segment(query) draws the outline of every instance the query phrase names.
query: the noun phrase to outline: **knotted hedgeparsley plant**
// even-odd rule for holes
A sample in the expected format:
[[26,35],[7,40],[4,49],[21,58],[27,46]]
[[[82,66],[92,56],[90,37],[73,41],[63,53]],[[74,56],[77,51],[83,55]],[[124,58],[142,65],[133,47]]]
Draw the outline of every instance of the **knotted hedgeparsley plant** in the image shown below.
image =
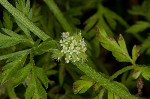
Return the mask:
[[61,46],[60,50],[55,50],[53,54],[53,58],[58,60],[59,61],[63,56],[64,58],[66,63],[80,61],[84,62],[86,60],[87,56],[85,52],[86,52],[87,48],[86,49],[86,44],[84,40],[84,38],[82,38],[81,33],[81,32],[75,34],[71,36],[69,32],[63,32],[61,37],[63,38],[59,41],[60,45],[60,48]]

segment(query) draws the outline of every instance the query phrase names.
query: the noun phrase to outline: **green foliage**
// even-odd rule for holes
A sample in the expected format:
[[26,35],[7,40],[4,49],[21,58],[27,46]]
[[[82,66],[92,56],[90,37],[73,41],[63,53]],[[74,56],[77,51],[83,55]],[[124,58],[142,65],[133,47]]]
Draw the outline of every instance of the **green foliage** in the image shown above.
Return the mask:
[[133,6],[131,10],[129,10],[129,13],[136,15],[140,15],[146,17],[146,19],[150,21],[150,14],[146,12],[149,12],[150,10],[150,1],[149,0],[145,0],[142,5],[139,5]]
[[149,36],[146,37],[148,37],[147,39],[143,39],[143,37],[138,33],[142,32],[147,31],[145,30],[150,28],[150,22],[149,24],[150,20],[150,14],[146,12],[150,11],[150,2],[149,0],[145,0],[142,4],[143,5],[137,5],[133,6],[131,10],[129,10],[129,14],[130,13],[134,15],[138,15],[143,17],[148,21],[139,20],[133,25],[126,30],[126,32],[131,33],[140,41],[142,42],[142,51],[143,53],[146,49],[148,53],[146,54],[149,54],[149,45],[150,39],[149,41]]
[[12,22],[10,14],[6,11],[4,11],[3,14],[3,18],[4,20],[3,24],[5,28],[12,30],[13,26],[13,22]]
[[73,85],[74,94],[80,93],[81,94],[86,92],[93,84],[93,82],[91,81],[80,80],[76,81]]
[[142,72],[142,76],[147,80],[150,80],[150,72],[149,74],[150,67],[143,67],[141,71]]
[[128,28],[126,32],[131,33],[136,33],[141,32],[150,27],[150,23],[149,22],[141,21],[137,21],[139,22],[135,22],[137,23],[135,24],[129,28]]
[[23,53],[20,57],[17,57],[20,59],[17,59],[9,63],[4,66],[3,71],[4,71],[1,76],[1,83],[3,83],[11,77],[13,77],[13,76],[16,72],[18,70],[22,67],[25,62],[26,56],[27,58],[27,53]]
[[22,35],[19,35],[12,31],[7,29],[1,29],[8,35],[5,35],[1,33],[0,34],[0,48],[5,48],[13,46],[20,43],[26,43],[31,45],[29,46],[33,45],[33,42],[27,39]]
[[[31,75],[29,76],[30,82],[29,80],[28,86],[26,90],[25,97],[25,99],[41,99],[39,98],[47,99],[46,96],[47,98],[46,94],[46,91],[45,90],[38,79],[37,80],[37,75],[38,77],[42,82],[45,81],[43,84],[47,87],[47,84],[46,83],[48,82],[47,78],[43,75],[43,72],[39,69],[33,68],[37,70],[33,70]],[[42,73],[42,74],[38,74],[38,73]],[[45,78],[40,78],[43,77]]]
[[103,28],[98,29],[100,30],[99,33],[100,31],[99,36],[99,40],[102,46],[108,50],[112,52],[113,55],[116,59],[117,60],[121,62],[132,62],[130,63],[134,64],[133,60],[131,58],[128,53],[124,39],[121,34],[120,36],[119,34],[118,43],[116,42],[114,38],[107,36],[107,35]]
[[132,58],[134,63],[135,63],[137,59],[140,55],[140,47],[135,45],[134,44],[132,51]]
[[[103,5],[100,4],[96,7],[98,7],[98,10],[95,14],[85,21],[86,27],[85,25],[85,30],[88,31],[93,27],[96,25],[100,26],[99,27],[103,24],[104,29],[105,29],[108,34],[113,35],[113,34],[112,30],[116,29],[117,24],[116,20],[117,21],[121,24],[126,27],[128,27],[128,24],[119,16],[115,13],[108,9],[103,6]],[[106,18],[106,22],[105,20]]]
[[[0,98],[6,99],[8,98],[13,99],[85,99],[143,99],[143,97],[149,98],[145,93],[140,97],[136,97],[142,92],[146,92],[145,88],[143,84],[149,83],[150,79],[150,73],[149,60],[145,54],[150,55],[150,37],[147,33],[150,27],[150,14],[148,13],[150,10],[150,1],[146,0],[140,5],[133,6],[129,13],[135,15],[138,17],[133,25],[129,26],[125,20],[127,17],[122,17],[117,14],[118,12],[123,10],[120,5],[120,11],[116,6],[115,10],[104,4],[109,1],[89,0],[91,1],[83,0],[32,0],[13,0],[9,2],[6,0],[0,0],[0,3],[3,8],[1,9],[0,13],[2,13],[0,20],[0,94]],[[115,39],[120,31],[122,33],[126,30],[127,34],[120,34],[117,40]],[[108,51],[110,51],[117,61],[112,60]],[[141,46],[133,45],[138,43],[136,42],[130,42],[136,39]],[[138,78],[146,80],[141,81],[139,86]],[[132,92],[133,89],[137,89],[137,91]],[[127,14],[128,18],[132,17]],[[131,33],[135,38],[130,35]],[[68,61],[73,60],[75,61]]]

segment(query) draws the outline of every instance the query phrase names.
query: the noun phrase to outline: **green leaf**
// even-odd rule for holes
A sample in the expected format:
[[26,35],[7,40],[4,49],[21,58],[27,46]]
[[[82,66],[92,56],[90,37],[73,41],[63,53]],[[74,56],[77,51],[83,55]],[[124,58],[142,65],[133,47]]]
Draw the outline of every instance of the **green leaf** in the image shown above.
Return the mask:
[[14,61],[7,64],[3,67],[4,72],[2,73],[1,78],[1,83],[3,83],[11,77],[13,77],[13,74],[14,76],[16,72],[22,67],[23,67],[25,61],[27,56],[27,53],[23,53],[17,60],[14,60]]
[[140,47],[138,47],[135,45],[134,44],[132,51],[132,59],[134,62],[135,63],[137,59],[140,55],[139,53],[140,51]]
[[16,73],[14,76],[15,79],[12,81],[13,86],[17,86],[25,80],[25,79],[29,74],[32,68],[32,64],[30,63],[28,64],[24,67],[18,71]]
[[34,54],[39,55],[44,53],[47,52],[51,51],[55,49],[58,49],[59,45],[58,44],[55,40],[48,39],[46,40],[36,47],[34,47],[33,51],[34,49]]
[[31,45],[33,45],[33,42],[32,42],[21,35],[19,35],[12,31],[7,29],[2,29],[4,32],[8,34],[9,35],[5,35],[1,33],[0,34],[0,48],[5,48],[13,46],[20,43],[25,43]]
[[134,15],[139,15],[144,16],[149,22],[150,20],[150,14],[148,13],[150,10],[150,1],[149,0],[145,0],[142,4],[143,5],[139,5],[133,6],[131,10],[129,10],[129,14],[130,13]]
[[94,14],[94,15],[90,17],[90,18],[86,20],[84,24],[86,24],[86,26],[84,28],[85,31],[88,31],[93,28],[91,27],[95,27],[94,26],[98,20],[97,15],[98,14]]
[[[125,27],[128,27],[128,25],[126,21],[118,15],[112,11],[106,8],[105,7],[104,15],[109,25],[110,25],[113,30],[115,30],[117,24],[116,20],[117,21],[122,25]],[[108,13],[109,13],[109,14],[108,15]]]
[[113,82],[112,82],[108,79],[104,77],[99,73],[97,72],[89,66],[84,62],[85,63],[81,62],[74,62],[73,64],[77,66],[77,68],[78,68],[93,80],[108,90],[124,99],[137,99],[137,97],[133,96],[126,90],[121,86]]
[[105,12],[105,8],[101,6],[100,6],[98,14],[99,18],[99,22],[97,24],[100,28],[100,26],[104,26],[103,27],[109,35],[113,35],[113,33],[111,29],[109,27],[105,21],[104,17],[103,16],[104,11],[103,13],[104,10]]
[[48,89],[48,78],[45,73],[43,69],[38,67],[33,68],[35,69],[35,72],[40,81],[42,82],[46,89],[47,87]]
[[139,79],[137,78],[141,75],[141,71],[138,67],[135,71],[134,69],[134,73],[133,71],[132,76],[134,79]]
[[[35,88],[34,90],[34,84],[32,84],[30,83],[27,88],[25,94],[25,99],[32,99],[34,92]],[[32,81],[32,80],[31,79],[31,81]]]
[[25,99],[47,99],[47,95],[45,90],[38,79],[37,80],[36,74],[37,76],[37,72],[34,70],[33,69],[31,76],[30,74],[30,78],[31,78],[25,93]]
[[128,53],[124,39],[121,34],[119,37],[118,42],[118,43],[113,39],[115,38],[109,37],[108,37],[104,29],[101,27],[99,31],[100,32],[99,35],[99,40],[102,46],[106,49],[112,52],[113,55],[116,59],[117,60],[120,62],[129,62],[133,63],[133,61],[130,57]]
[[118,39],[118,43],[120,47],[124,52],[124,53],[128,54],[128,53],[125,41],[122,35],[120,34]]
[[30,11],[30,0],[27,0],[25,3],[25,0],[17,0],[16,3],[16,8],[23,12],[25,15],[29,15],[28,14]]
[[3,17],[4,23],[3,24],[5,28],[12,30],[13,26],[13,24],[10,14],[6,11],[3,12]]
[[143,67],[141,69],[141,73],[143,77],[147,80],[150,80],[150,67],[148,66]]
[[29,14],[30,10],[30,0],[26,0],[26,3],[24,9],[26,14]]
[[141,32],[150,27],[150,23],[149,23],[145,21],[137,21],[139,22],[135,22],[137,23],[133,25],[126,30],[126,32],[135,34],[136,33]]
[[73,83],[73,90],[74,94],[81,93],[79,94],[84,93],[95,83],[93,81],[79,80]]
[[[25,3],[25,0],[20,0],[22,1],[18,0],[16,3],[16,7],[21,11],[31,20],[32,18],[32,10],[30,8],[30,0],[27,0]],[[23,24],[16,19],[16,21],[17,25],[21,28],[28,38],[32,40],[29,29]]]
[[30,50],[23,50],[21,51],[15,52],[13,53],[0,56],[0,60],[2,60],[14,57],[22,55],[24,53],[29,53]]
[[135,5],[137,6],[133,6],[131,10],[127,11],[131,14],[136,15],[140,15],[144,16],[145,15],[143,9],[140,5]]
[[38,99],[42,98],[43,99],[47,99],[47,95],[45,90],[42,85],[41,85],[39,81],[36,81],[36,85],[34,89],[35,89],[35,92],[32,98],[33,99]]

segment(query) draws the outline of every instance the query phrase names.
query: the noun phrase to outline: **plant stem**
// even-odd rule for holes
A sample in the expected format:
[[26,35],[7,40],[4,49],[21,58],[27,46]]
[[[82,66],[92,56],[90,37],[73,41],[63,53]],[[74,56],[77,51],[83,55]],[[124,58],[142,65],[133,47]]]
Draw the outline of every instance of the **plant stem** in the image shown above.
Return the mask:
[[54,1],[55,0],[44,0],[44,1],[52,12],[53,12],[55,16],[60,23],[64,29],[66,31],[71,32],[69,33],[73,34],[73,32],[72,28],[64,17],[60,10]]
[[14,89],[10,83],[8,83],[10,84],[6,87],[8,95],[10,99],[19,99],[16,95]]
[[134,68],[133,66],[128,66],[126,67],[122,68],[124,69],[119,70],[110,77],[110,80],[112,80],[121,74],[125,72]]
[[139,99],[136,97],[131,95],[129,92],[125,91],[125,90],[114,83],[110,81],[110,80],[105,78],[100,74],[90,67],[85,63],[80,62],[76,62],[72,64],[76,65],[82,72],[83,72],[88,76],[98,83],[102,86],[108,90],[124,99]]
[[23,24],[31,31],[40,38],[40,39],[45,40],[51,37],[46,34],[31,22],[24,14],[14,7],[6,0],[0,0],[0,4],[6,9],[9,11],[7,12],[10,12],[17,20]]

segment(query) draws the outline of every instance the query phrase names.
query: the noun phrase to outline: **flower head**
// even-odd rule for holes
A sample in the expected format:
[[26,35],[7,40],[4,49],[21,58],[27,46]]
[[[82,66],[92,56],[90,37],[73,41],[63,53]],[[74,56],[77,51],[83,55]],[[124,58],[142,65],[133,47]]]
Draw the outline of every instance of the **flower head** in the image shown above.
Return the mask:
[[[86,49],[87,50],[86,46],[86,42],[85,44],[83,37],[82,39],[81,33],[76,34],[72,36],[70,36],[69,32],[63,32],[62,34],[62,38],[59,42],[61,47],[61,51],[59,53],[61,56],[62,58],[62,54],[65,58],[66,63],[80,61],[85,61],[87,57],[87,55],[85,53]],[[60,57],[56,58],[59,59],[60,59]]]

